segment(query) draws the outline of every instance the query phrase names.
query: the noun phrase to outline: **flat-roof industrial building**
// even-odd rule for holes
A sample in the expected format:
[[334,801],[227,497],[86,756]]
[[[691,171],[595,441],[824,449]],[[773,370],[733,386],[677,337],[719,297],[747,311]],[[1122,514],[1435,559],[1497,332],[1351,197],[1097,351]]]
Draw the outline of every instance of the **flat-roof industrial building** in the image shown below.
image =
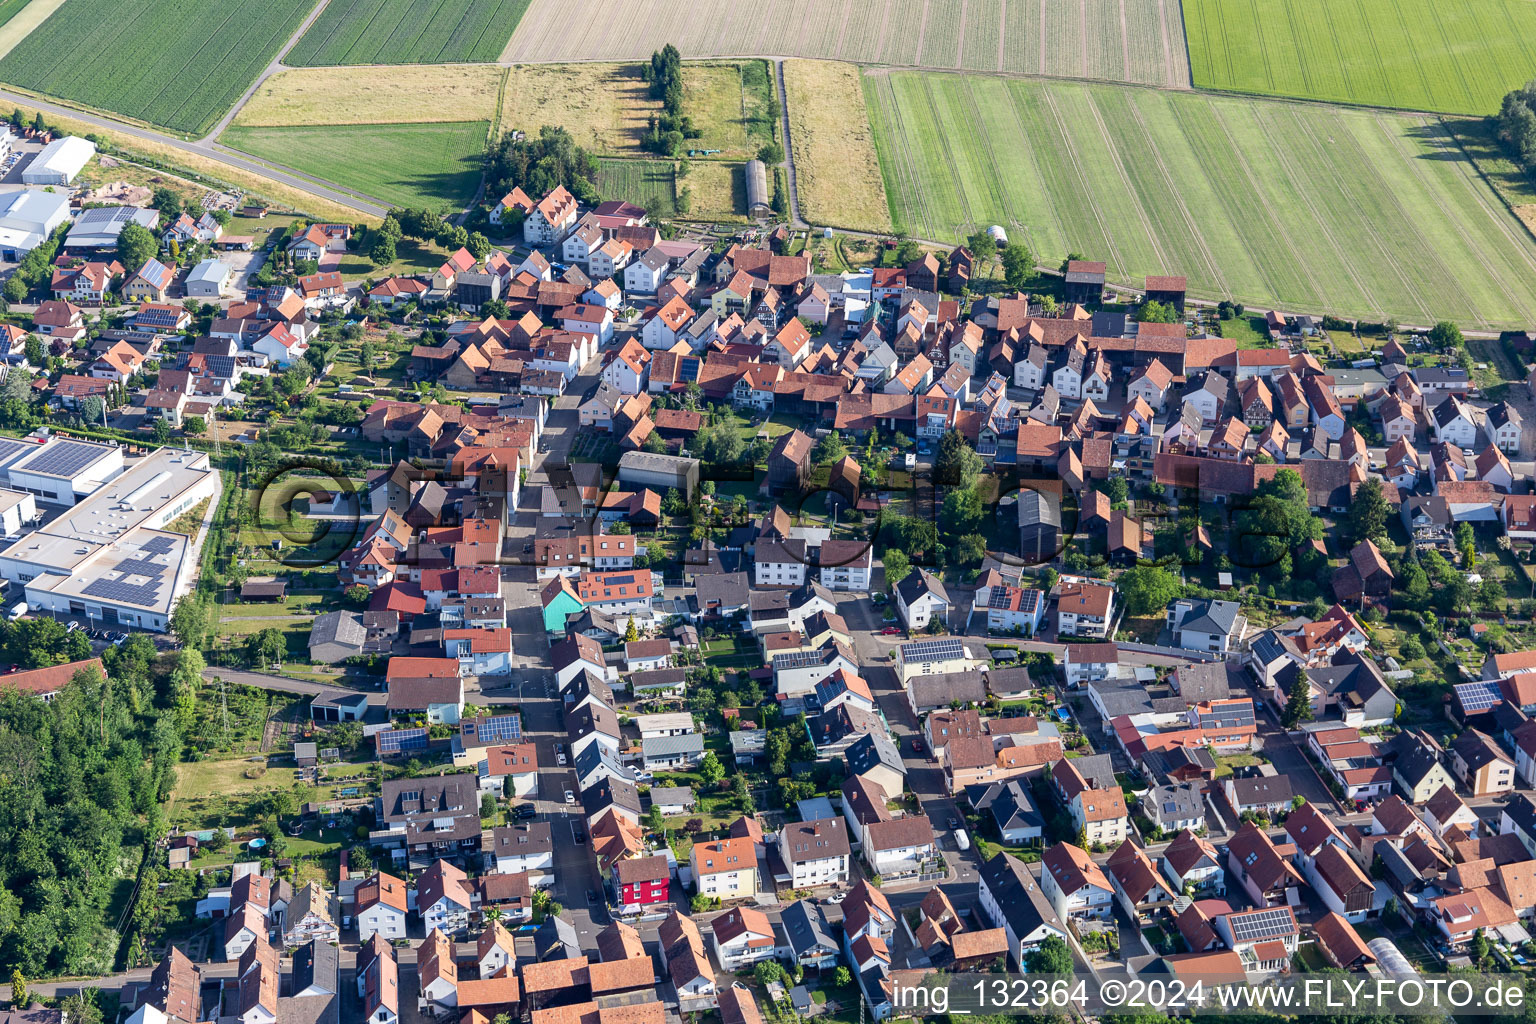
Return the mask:
[[0,194],[0,257],[9,262],[18,261],[33,249],[42,244],[58,226],[66,221],[69,215],[69,200],[67,194],[46,192],[39,190],[21,190]]
[[[120,471],[57,518],[0,551],[0,577],[23,585],[30,610],[83,617],[102,623],[165,632],[176,600],[190,590],[196,570],[201,530],[191,536],[165,531],[165,527],[204,500],[216,506],[222,484],[206,453],[163,448],[123,468],[121,450],[115,459]],[[78,450],[62,447],[44,466],[62,480],[78,465],[106,465]],[[9,466],[11,477],[41,472],[24,456]]]

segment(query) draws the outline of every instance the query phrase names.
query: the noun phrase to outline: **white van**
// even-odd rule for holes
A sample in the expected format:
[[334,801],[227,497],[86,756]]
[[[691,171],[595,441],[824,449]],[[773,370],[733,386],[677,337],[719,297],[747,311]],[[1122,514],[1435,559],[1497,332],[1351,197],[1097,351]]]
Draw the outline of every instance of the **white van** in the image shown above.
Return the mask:
[[957,848],[962,851],[967,851],[970,847],[970,842],[967,834],[964,829],[956,829],[954,832]]
[[17,621],[28,613],[28,606],[25,601],[16,605],[10,612],[8,616],[9,621]]

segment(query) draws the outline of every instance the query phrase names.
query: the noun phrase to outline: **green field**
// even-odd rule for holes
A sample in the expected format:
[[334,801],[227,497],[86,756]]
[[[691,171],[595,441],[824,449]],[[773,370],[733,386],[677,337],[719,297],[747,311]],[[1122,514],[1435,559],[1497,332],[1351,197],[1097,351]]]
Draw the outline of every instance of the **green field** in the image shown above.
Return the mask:
[[1108,261],[1112,281],[1139,284],[1146,274],[1187,274],[1192,294],[1255,304],[1424,323],[1450,318],[1467,325],[1526,326],[1536,317],[1536,243],[1485,184],[1437,118],[1178,92],[909,72],[867,74],[864,84],[894,225],[916,237],[952,242],[979,226],[997,223],[1028,242],[1048,264],[1073,251]]
[[7,23],[28,4],[31,0],[0,0],[0,25]]
[[496,62],[531,0],[333,0],[284,59],[291,66],[476,62]]
[[644,207],[654,197],[657,201],[658,216],[669,217],[675,213],[675,171],[671,161],[653,161],[601,159],[596,184],[605,199],[621,199]]
[[1197,87],[1415,110],[1486,115],[1496,112],[1505,93],[1536,75],[1536,4],[1523,0],[1292,0],[1283,3],[1243,0],[1183,0],[1193,82]]
[[227,146],[355,190],[389,205],[436,208],[447,205],[460,210],[474,197],[480,178],[488,121],[419,124],[286,127],[230,127],[219,138]]
[[69,0],[0,60],[0,81],[195,135],[208,129],[239,97],[284,44],[313,5],[312,0],[266,0],[260,4],[236,0],[204,0],[194,5],[170,0]]

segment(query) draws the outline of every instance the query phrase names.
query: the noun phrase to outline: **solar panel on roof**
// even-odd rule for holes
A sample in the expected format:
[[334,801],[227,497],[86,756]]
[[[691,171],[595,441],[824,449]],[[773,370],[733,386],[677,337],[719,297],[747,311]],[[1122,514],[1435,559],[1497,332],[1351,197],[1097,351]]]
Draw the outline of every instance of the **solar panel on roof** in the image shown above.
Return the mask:
[[474,724],[478,740],[488,745],[521,741],[520,715],[510,714],[491,717]]
[[1238,942],[1247,942],[1287,934],[1292,930],[1290,910],[1286,908],[1275,908],[1241,915],[1232,915],[1228,920],[1233,931],[1234,939]]
[[957,640],[949,639],[934,641],[921,641],[902,645],[900,650],[903,661],[943,661],[965,657],[964,646]]
[[42,452],[24,467],[25,472],[64,477],[71,477],[104,456],[108,450],[102,446],[69,440],[56,440],[43,447]]
[[142,545],[142,550],[151,555],[164,555],[175,549],[176,542],[170,538],[157,536],[152,538]]
[[1465,712],[1485,711],[1503,702],[1504,698],[1496,683],[1482,681],[1455,685],[1454,689],[1458,700]]
[[428,745],[428,730],[424,728],[414,728],[410,729],[398,729],[382,731],[376,735],[377,751],[381,754],[398,753],[410,750],[425,749]]

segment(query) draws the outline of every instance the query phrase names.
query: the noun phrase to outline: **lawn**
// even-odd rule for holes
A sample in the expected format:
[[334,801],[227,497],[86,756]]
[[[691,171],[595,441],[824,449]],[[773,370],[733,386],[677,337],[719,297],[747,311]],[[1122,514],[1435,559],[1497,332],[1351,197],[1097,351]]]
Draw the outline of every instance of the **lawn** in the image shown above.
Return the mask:
[[[578,144],[599,155],[643,156],[642,140],[651,119],[661,113],[661,102],[650,97],[639,63],[568,65],[521,65],[510,68],[504,96],[503,126],[535,135],[545,125],[564,126]],[[692,150],[712,150],[711,159],[742,161],[755,155],[773,127],[765,115],[769,95],[762,61],[691,63],[684,64],[684,111],[704,134],[688,143]]]
[[402,207],[461,208],[474,197],[482,172],[482,158],[489,125],[486,121],[425,124],[313,126],[303,127],[232,127],[224,132],[220,141],[230,147],[352,189],[382,202]]
[[1197,87],[1415,110],[1485,115],[1496,112],[1505,93],[1529,80],[1536,63],[1536,7],[1527,0],[1327,0],[1289,0],[1285,3],[1254,3],[1250,0],[1186,0],[1183,5],[1193,79]]
[[527,8],[529,0],[332,0],[284,60],[294,66],[378,64],[484,63],[497,60]]
[[[895,227],[922,238],[955,241],[978,227],[998,222],[1023,239],[1049,264],[1074,250],[1108,262],[1111,280],[1139,284],[1147,274],[1185,273],[1192,294],[1268,306],[1426,325],[1444,319],[1486,327],[1527,326],[1536,315],[1536,243],[1489,189],[1437,118],[1167,91],[1128,90],[1098,85],[899,72],[865,75],[865,89]],[[1022,151],[999,140],[1029,138]]]
[[195,135],[205,131],[230,107],[287,40],[313,5],[312,0],[267,0],[261,4],[230,0],[208,0],[194,5],[171,0],[69,0],[0,59],[0,81]]
[[905,67],[923,67],[1095,79],[1176,88],[1188,87],[1189,72],[1178,5],[1155,0],[1028,3],[1017,0],[818,0],[768,0],[749,6],[730,0],[699,0],[685,5],[674,0],[534,0],[503,55],[508,61],[636,60],[671,42],[688,59],[769,54]]
[[264,81],[235,117],[235,126],[269,126],[494,121],[505,69],[487,65],[417,66],[378,68],[361,75],[355,68],[319,67],[284,71]]
[[797,60],[785,62],[785,88],[801,213],[810,223],[868,231],[889,231],[890,213],[872,132],[865,116],[858,69],[851,64]]
[[713,160],[695,160],[690,162],[689,173],[678,180],[679,195],[685,187],[690,193],[690,210],[688,216],[693,220],[724,222],[744,222],[746,205],[744,165]]
[[1221,336],[1233,340],[1238,349],[1268,348],[1272,346],[1273,342],[1268,335],[1264,318],[1243,316],[1221,322]]
[[670,161],[601,159],[596,183],[604,198],[622,199],[654,211],[660,217],[671,217],[676,212],[675,173],[674,165]]

